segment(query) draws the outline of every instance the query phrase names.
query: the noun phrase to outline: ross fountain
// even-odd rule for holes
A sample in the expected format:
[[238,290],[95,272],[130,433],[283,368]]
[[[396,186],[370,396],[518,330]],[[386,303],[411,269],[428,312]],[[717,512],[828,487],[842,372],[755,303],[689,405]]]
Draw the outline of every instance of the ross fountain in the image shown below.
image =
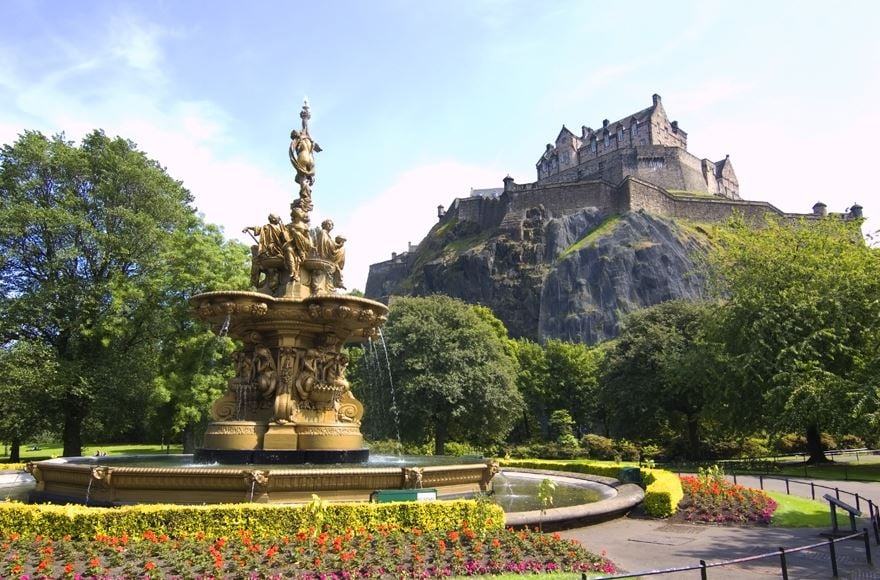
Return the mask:
[[[387,306],[369,299],[339,294],[344,287],[345,237],[331,235],[334,223],[327,219],[317,228],[311,229],[312,191],[315,181],[315,153],[322,151],[309,132],[310,109],[306,101],[300,114],[301,128],[291,132],[289,155],[300,191],[290,206],[290,221],[286,225],[277,214],[269,214],[266,225],[248,227],[243,231],[253,236],[251,275],[252,291],[219,291],[200,294],[190,299],[194,316],[213,325],[217,333],[239,340],[242,347],[234,353],[235,376],[229,381],[226,393],[211,405],[212,421],[193,459],[196,464],[218,464],[222,466],[145,467],[84,458],[43,461],[29,467],[38,484],[33,499],[110,504],[162,501],[188,503],[231,501],[282,502],[309,500],[313,492],[325,499],[366,500],[377,489],[433,487],[446,496],[485,490],[498,467],[492,463],[375,467],[364,465],[369,455],[359,428],[365,409],[352,393],[346,378],[347,357],[341,348],[347,343],[368,341],[378,336],[387,314]],[[344,467],[284,469],[295,464],[350,464]]]

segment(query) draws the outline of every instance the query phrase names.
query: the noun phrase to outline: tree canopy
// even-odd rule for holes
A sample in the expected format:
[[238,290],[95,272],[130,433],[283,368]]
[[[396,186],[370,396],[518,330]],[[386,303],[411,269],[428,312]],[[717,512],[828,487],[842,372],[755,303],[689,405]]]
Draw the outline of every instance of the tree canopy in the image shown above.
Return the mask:
[[154,379],[162,369],[162,354],[173,351],[172,343],[193,331],[192,323],[184,319],[186,297],[230,276],[232,263],[246,271],[246,251],[240,244],[226,243],[196,215],[189,192],[130,142],[95,130],[77,146],[60,136],[48,138],[37,132],[27,132],[0,150],[0,311],[3,343],[18,340],[36,341],[51,348],[57,361],[59,390],[52,392],[46,412],[55,415],[63,427],[64,455],[80,454],[83,428],[103,435],[143,430],[146,412],[155,405]]
[[402,438],[419,444],[433,439],[435,454],[443,454],[448,441],[466,441],[485,446],[501,442],[510,431],[521,410],[522,400],[515,383],[516,362],[507,351],[508,346],[500,335],[498,324],[489,320],[486,312],[452,298],[440,295],[422,298],[400,298],[393,302],[384,332],[399,410]]
[[713,395],[712,387],[719,368],[714,346],[707,343],[704,332],[711,309],[709,305],[682,301],[671,301],[631,313],[625,320],[621,334],[611,345],[601,378],[601,398],[613,424],[615,432],[637,440],[679,436],[684,442],[687,455],[693,458],[699,457],[701,424]]
[[762,424],[775,431],[805,429],[813,462],[824,459],[819,436],[822,429],[833,432],[874,427],[865,421],[875,419],[878,396],[877,370],[880,342],[880,250],[866,246],[856,223],[833,216],[823,219],[795,223],[770,219],[757,230],[740,219],[718,230],[717,248],[709,257],[720,290],[727,300],[719,311],[715,336],[729,362],[723,402],[727,407],[726,416],[736,417],[735,427],[753,429]]

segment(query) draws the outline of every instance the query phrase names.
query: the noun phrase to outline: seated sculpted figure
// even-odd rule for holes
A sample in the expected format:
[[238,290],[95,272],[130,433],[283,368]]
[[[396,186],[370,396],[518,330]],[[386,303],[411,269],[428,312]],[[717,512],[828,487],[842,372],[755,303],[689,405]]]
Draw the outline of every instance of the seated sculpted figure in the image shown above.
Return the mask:
[[246,233],[250,232],[257,242],[256,246],[252,247],[252,255],[251,282],[253,286],[260,287],[261,283],[260,274],[266,274],[270,287],[274,290],[278,284],[278,268],[281,263],[273,264],[271,258],[276,258],[275,262],[282,262],[278,258],[283,258],[283,248],[287,240],[287,231],[277,214],[269,214],[268,223],[262,226],[245,227],[242,231]]
[[299,279],[299,271],[301,263],[308,257],[313,248],[312,242],[309,233],[309,216],[302,206],[303,199],[297,199],[291,205],[291,223],[287,225],[287,240],[284,246],[285,261],[290,271],[290,278],[293,282]]

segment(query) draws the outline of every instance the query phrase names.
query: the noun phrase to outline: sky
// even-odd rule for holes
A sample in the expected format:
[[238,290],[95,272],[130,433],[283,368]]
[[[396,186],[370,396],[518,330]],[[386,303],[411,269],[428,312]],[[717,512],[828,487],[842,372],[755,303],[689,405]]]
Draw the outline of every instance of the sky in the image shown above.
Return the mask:
[[594,127],[651,106],[651,94],[661,94],[668,115],[688,133],[688,151],[716,161],[730,155],[744,199],[767,201],[786,212],[808,213],[818,200],[840,213],[857,202],[864,207],[867,232],[880,228],[880,191],[869,170],[878,160],[875,137],[880,136],[880,1],[711,1],[462,0],[206,1],[3,0],[0,4],[0,144],[12,143],[26,129],[77,141],[96,127],[131,140],[190,190],[205,221],[221,225],[227,237],[251,242],[241,229],[264,223],[269,212],[285,216],[298,191],[287,155],[290,130],[297,127],[304,97],[311,105],[310,133],[324,150],[317,155],[312,224],[330,217],[347,240],[346,286],[363,290],[369,266],[420,241],[437,219],[437,208],[477,188],[500,187],[506,174],[522,184],[536,180],[535,163],[564,123],[577,132],[582,124]]

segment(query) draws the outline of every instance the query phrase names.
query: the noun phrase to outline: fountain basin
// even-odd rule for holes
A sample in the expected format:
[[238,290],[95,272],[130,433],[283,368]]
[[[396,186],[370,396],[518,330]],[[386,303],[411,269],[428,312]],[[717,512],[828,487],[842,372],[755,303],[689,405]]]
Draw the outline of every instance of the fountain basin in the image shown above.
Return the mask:
[[623,483],[613,478],[568,472],[519,468],[504,468],[500,474],[511,474],[533,478],[537,481],[547,478],[556,481],[558,485],[570,485],[574,482],[589,482],[602,496],[598,501],[588,503],[549,508],[542,513],[540,509],[505,513],[505,526],[518,528],[527,526],[531,527],[540,526],[546,530],[565,529],[605,521],[622,516],[644,500],[644,490],[636,484]]
[[100,506],[115,506],[142,503],[198,504],[255,502],[281,504],[310,502],[313,494],[327,501],[369,501],[373,491],[389,489],[435,488],[439,498],[452,498],[470,495],[487,490],[489,482],[497,470],[497,463],[484,461],[452,464],[418,466],[412,463],[395,465],[327,466],[304,466],[280,468],[269,465],[215,466],[190,464],[191,456],[171,456],[172,466],[154,466],[132,463],[130,458],[60,458],[33,463],[27,466],[38,484],[31,494],[32,502],[73,503]]

